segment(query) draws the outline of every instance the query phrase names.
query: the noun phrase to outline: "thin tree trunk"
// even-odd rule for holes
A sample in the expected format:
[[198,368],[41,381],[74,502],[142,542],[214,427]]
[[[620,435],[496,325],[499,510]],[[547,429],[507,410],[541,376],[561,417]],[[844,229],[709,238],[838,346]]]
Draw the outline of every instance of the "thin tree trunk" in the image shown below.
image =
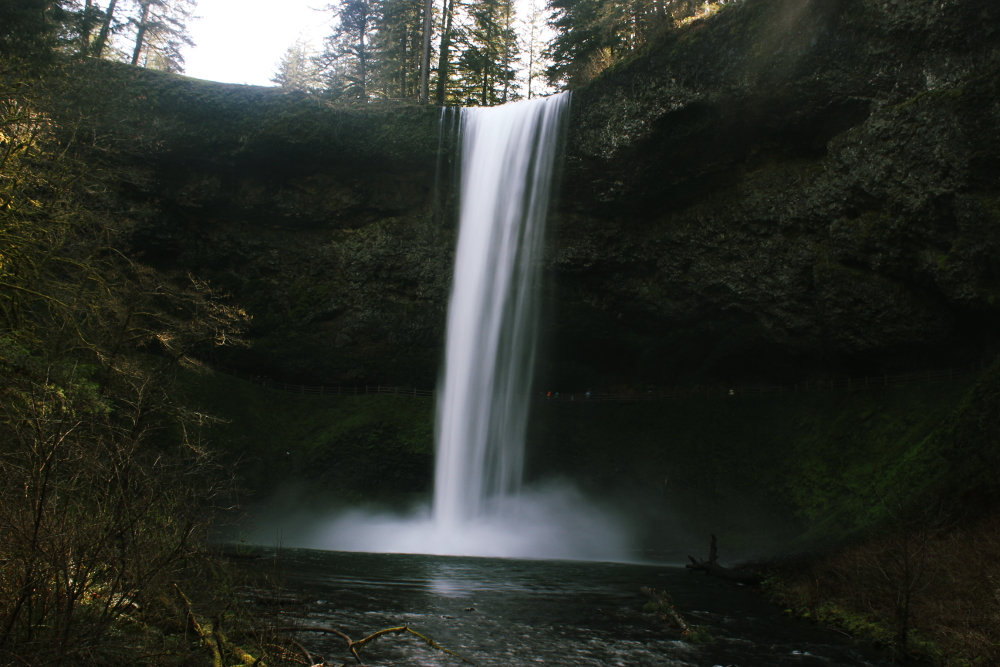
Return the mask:
[[90,45],[90,40],[92,28],[92,0],[86,0],[83,11],[83,15],[81,25],[81,54],[85,57],[89,55]]
[[419,103],[425,103],[428,101],[429,93],[429,75],[431,34],[433,26],[433,0],[426,0],[424,10],[423,35],[423,41],[420,80]]
[[529,11],[530,28],[528,45],[529,47],[529,53],[527,73],[527,98],[532,100],[532,87],[534,74],[535,58],[536,32],[536,9],[535,0],[532,0]]
[[448,78],[450,41],[451,35],[454,5],[454,0],[446,0],[445,7],[444,27],[442,31],[440,48],[439,53],[438,76],[436,96],[436,101],[438,105],[443,106],[445,102]]
[[508,37],[511,33],[512,13],[513,8],[511,4],[505,4],[505,22],[503,36],[503,69],[502,74],[504,82],[502,100],[504,104],[508,101],[508,97],[510,85],[510,78],[509,74],[511,45],[507,41]]
[[113,18],[117,0],[110,0],[101,29],[94,47],[94,57],[100,58],[107,42]]
[[367,101],[367,54],[366,43],[368,15],[366,11],[360,23],[357,48],[359,69],[358,71],[359,77],[360,96],[362,100]]
[[359,43],[360,47],[358,50],[358,75],[361,80],[361,99],[368,101],[368,54],[365,50],[365,32],[362,28],[361,35],[361,39]]
[[408,94],[407,88],[408,78],[408,59],[409,55],[407,52],[408,36],[408,32],[404,31],[403,35],[400,41],[400,51],[401,53],[399,69],[399,98],[406,98]]
[[137,24],[137,30],[136,41],[131,63],[133,66],[137,65],[142,48],[145,34],[147,30],[147,21],[150,3],[147,1],[142,2],[142,9],[140,18]]

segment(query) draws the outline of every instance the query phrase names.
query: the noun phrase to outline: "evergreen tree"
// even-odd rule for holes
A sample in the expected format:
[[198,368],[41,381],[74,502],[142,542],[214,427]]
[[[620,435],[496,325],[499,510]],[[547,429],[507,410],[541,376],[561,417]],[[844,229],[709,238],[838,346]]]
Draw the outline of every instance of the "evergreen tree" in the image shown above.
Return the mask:
[[102,57],[108,44],[109,40],[114,33],[118,32],[122,24],[116,20],[116,10],[118,0],[109,0],[108,5],[101,18],[101,26],[96,40],[90,50],[91,54],[98,58]]
[[138,0],[137,15],[129,19],[134,29],[134,44],[131,57],[131,64],[174,72],[183,72],[184,59],[180,51],[182,47],[194,45],[187,31],[187,22],[192,16],[196,0]]
[[699,3],[694,0],[549,0],[549,9],[553,12],[550,24],[558,33],[546,53],[553,63],[547,70],[550,83],[564,85],[584,83],[614,62],[640,47],[658,32],[673,27],[678,20],[691,15]]
[[376,30],[375,44],[378,54],[378,71],[374,78],[379,89],[385,96],[395,98],[417,98],[419,94],[420,75],[423,35],[423,11],[425,3],[421,0],[383,0]]
[[476,0],[469,8],[470,24],[461,34],[460,44],[463,48],[458,63],[460,78],[460,88],[459,93],[461,102],[468,105],[490,106],[503,103],[517,98],[516,72],[514,68],[518,52],[517,35],[514,29],[514,11],[513,0]]
[[443,0],[443,8],[442,27],[438,59],[437,78],[435,100],[437,104],[442,106],[446,104],[451,78],[451,48],[454,37],[454,26],[455,0]]
[[42,65],[51,64],[61,51],[67,50],[68,44],[75,40],[77,34],[78,8],[69,0],[2,0],[0,4],[0,58]]
[[421,57],[420,72],[419,102],[426,103],[429,97],[429,91],[431,48],[431,40],[433,29],[433,11],[434,5],[433,0],[425,0],[423,16]]
[[326,38],[324,51],[317,61],[331,91],[343,93],[361,100],[367,100],[374,88],[373,81],[378,65],[375,50],[372,45],[380,15],[380,9],[375,0],[340,0],[337,4],[327,5],[326,10],[333,12],[338,22],[333,32]]
[[524,23],[522,52],[524,57],[524,74],[526,97],[530,99],[550,90],[543,78],[549,63],[544,54],[545,49],[544,34],[546,20],[544,14],[541,0],[530,0],[527,17]]
[[552,19],[550,23],[557,33],[547,53],[552,62],[548,71],[549,81],[555,85],[567,85],[584,82],[602,69],[614,54],[622,51],[620,32],[622,23],[619,10],[621,5],[613,0],[550,0],[549,7],[552,12]]
[[323,85],[323,79],[312,48],[308,43],[300,39],[287,49],[278,65],[278,69],[270,80],[284,89],[309,92],[321,89]]

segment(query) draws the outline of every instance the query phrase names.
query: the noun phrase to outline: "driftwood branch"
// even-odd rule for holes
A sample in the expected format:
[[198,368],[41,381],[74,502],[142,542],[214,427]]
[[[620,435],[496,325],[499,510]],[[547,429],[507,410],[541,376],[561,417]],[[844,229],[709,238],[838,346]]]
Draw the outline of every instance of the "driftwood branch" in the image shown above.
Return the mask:
[[688,635],[690,631],[689,626],[683,618],[674,608],[669,596],[665,593],[659,593],[654,589],[643,587],[639,591],[652,602],[655,606],[654,612],[667,628],[676,630],[680,632],[682,636]]
[[289,627],[275,628],[275,632],[301,632],[305,631],[312,632],[317,632],[336,635],[345,640],[348,649],[356,660],[357,664],[363,667],[363,663],[356,649],[356,642],[352,641],[349,636],[341,631],[334,628],[313,626],[306,627],[304,626],[298,627],[293,626]]
[[379,630],[364,638],[356,641],[351,640],[348,635],[335,628],[318,626],[292,626],[288,627],[276,628],[276,632],[317,632],[336,635],[344,639],[347,644],[348,649],[354,657],[358,665],[364,666],[358,652],[373,641],[387,634],[401,634],[408,633],[417,637],[429,646],[435,649],[451,655],[468,664],[475,664],[458,654],[438,644],[430,638],[406,626],[400,626]]
[[702,571],[707,574],[738,583],[749,585],[756,585],[761,583],[765,577],[754,571],[737,568],[729,568],[719,565],[717,561],[717,544],[716,537],[713,533],[711,540],[709,557],[707,561],[688,556],[691,563],[687,564],[686,568],[692,571]]
[[217,640],[213,635],[210,628],[206,631],[198,621],[193,612],[191,604],[187,597],[175,583],[173,586],[184,607],[186,621],[189,629],[195,632],[212,654],[212,663],[213,667],[222,667],[222,656],[219,644]]

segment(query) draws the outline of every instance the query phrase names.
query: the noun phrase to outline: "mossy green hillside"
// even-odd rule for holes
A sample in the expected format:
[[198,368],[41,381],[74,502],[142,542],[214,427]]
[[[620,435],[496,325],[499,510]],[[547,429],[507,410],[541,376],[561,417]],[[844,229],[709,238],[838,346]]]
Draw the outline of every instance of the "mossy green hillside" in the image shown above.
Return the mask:
[[62,77],[54,79],[50,112],[68,121],[70,126],[99,135],[102,143],[117,142],[122,159],[142,153],[144,159],[183,160],[197,164],[212,160],[231,165],[233,160],[273,169],[302,169],[301,148],[308,147],[317,160],[324,158],[351,170],[403,168],[434,163],[438,129],[437,109],[424,105],[398,103],[352,106],[319,96],[266,87],[218,83],[105,61],[88,61],[66,69]]
[[[970,494],[989,485],[1000,464],[990,442],[998,428],[1000,373],[996,368],[952,380],[856,390],[827,390],[759,396],[700,396],[640,403],[546,401],[534,405],[528,445],[528,478],[568,477],[588,492],[634,507],[645,545],[668,549],[703,548],[709,533],[717,534],[728,557],[810,548],[830,540],[838,541],[877,525],[894,508],[958,489]],[[321,396],[281,392],[223,374],[185,372],[179,377],[187,398],[225,421],[205,428],[207,442],[238,463],[243,483],[260,499],[285,484],[295,484],[315,503],[408,499],[431,490],[433,451],[433,399],[391,395]]]
[[[985,460],[987,434],[978,425],[987,425],[994,408],[996,371],[946,381],[855,390],[831,390],[756,396],[703,396],[639,403],[545,402],[535,410],[528,452],[533,477],[559,473],[581,481],[590,491],[629,495],[643,514],[668,518],[653,521],[648,539],[661,548],[679,548],[686,535],[704,548],[709,532],[717,535],[730,554],[809,548],[829,539],[838,540],[879,523],[889,507],[911,503],[975,474],[985,484],[984,468],[997,463]],[[971,443],[967,448],[982,452],[978,462],[955,451],[957,439]]]
[[208,444],[236,463],[241,481],[254,498],[266,497],[284,484],[300,485],[318,505],[339,501],[393,498],[428,491],[432,470],[433,438],[433,404],[430,398],[389,395],[328,396],[304,395],[279,391],[220,373],[182,372],[178,378],[186,399],[224,421],[206,427],[202,435]]

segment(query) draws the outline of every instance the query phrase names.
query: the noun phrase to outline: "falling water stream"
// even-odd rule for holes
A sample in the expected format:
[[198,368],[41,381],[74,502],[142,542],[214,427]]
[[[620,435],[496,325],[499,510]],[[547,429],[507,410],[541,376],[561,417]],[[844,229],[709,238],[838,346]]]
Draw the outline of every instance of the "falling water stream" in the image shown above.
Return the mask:
[[436,468],[433,511],[436,522],[453,531],[498,509],[504,499],[516,496],[521,488],[525,434],[537,338],[539,270],[560,122],[570,96],[565,94],[497,107],[463,109],[460,129],[462,146],[459,236],[448,316],[444,379],[436,420]]
[[446,351],[436,419],[436,464],[433,503],[402,515],[351,509],[321,523],[307,535],[297,535],[285,543],[299,546],[352,551],[490,556],[619,560],[627,556],[627,532],[616,514],[588,501],[566,480],[523,485],[524,445],[538,337],[540,265],[562,119],[569,105],[569,93],[496,107],[460,109],[459,138],[461,148],[459,231],[447,325]]

